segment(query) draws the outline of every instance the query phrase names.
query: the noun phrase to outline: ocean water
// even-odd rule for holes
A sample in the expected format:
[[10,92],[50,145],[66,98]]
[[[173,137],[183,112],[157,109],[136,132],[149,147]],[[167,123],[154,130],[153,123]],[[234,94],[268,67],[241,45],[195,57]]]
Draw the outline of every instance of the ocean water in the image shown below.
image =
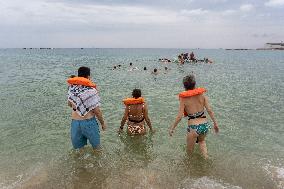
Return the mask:
[[[159,63],[157,59],[162,57],[173,58],[180,52],[190,52],[190,49],[53,49],[47,50],[31,49],[0,49],[0,106],[0,188],[6,189],[17,188],[161,188],[184,188],[217,189],[221,188],[276,189],[284,188],[284,51],[257,51],[193,50],[198,58],[208,57],[213,60],[214,64],[187,64],[183,66]],[[70,110],[67,106],[66,94],[67,90],[66,79],[81,66],[91,67],[92,79],[98,84],[102,103],[102,110],[108,126],[107,131],[101,133],[102,154],[93,155],[90,145],[79,155],[72,147],[70,137]],[[210,133],[207,138],[207,143],[210,159],[205,161],[201,156],[197,147],[193,156],[189,158],[185,152],[186,118],[180,122],[173,137],[168,137],[168,129],[175,119],[178,108],[177,94],[183,90],[181,78],[192,72],[196,75],[197,85],[205,87],[220,128],[219,135]],[[140,137],[130,137],[125,134],[120,135],[116,132],[120,124],[124,109],[122,99],[131,95],[132,88],[140,88],[149,105],[149,115],[156,133]],[[141,70],[129,72],[127,67],[131,62]],[[156,76],[150,75],[153,68],[158,68],[160,73]],[[122,64],[122,69],[112,70],[112,66]],[[141,71],[144,66],[148,67],[148,71]],[[169,72],[164,71],[165,66],[169,67]]]

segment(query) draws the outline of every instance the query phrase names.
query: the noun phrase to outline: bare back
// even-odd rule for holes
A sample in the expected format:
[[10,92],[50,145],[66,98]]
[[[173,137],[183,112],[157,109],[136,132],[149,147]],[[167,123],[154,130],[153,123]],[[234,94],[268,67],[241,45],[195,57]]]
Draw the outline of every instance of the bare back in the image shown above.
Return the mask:
[[130,105],[126,108],[128,108],[128,118],[132,120],[139,121],[144,118],[144,104],[137,104],[135,105]]
[[[183,101],[185,108],[185,112],[186,110],[187,114],[195,114],[195,113],[204,111],[205,105],[205,97],[201,94],[202,95],[191,96],[193,97],[184,98]],[[206,122],[207,121],[206,118],[195,118],[197,119],[192,119],[188,121],[189,126],[190,125],[194,125]]]

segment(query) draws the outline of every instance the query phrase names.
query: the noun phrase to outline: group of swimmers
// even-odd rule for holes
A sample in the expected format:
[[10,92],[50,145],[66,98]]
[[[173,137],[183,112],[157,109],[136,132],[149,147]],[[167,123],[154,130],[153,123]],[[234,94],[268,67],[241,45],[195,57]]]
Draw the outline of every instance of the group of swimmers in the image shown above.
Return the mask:
[[[129,65],[130,66],[126,69],[129,71],[139,71],[140,69],[138,67],[134,66],[132,62],[130,62]],[[113,70],[118,70],[123,67],[122,66],[121,64],[120,64],[118,65],[114,65],[112,69]],[[156,75],[158,75],[159,74],[158,69],[159,68],[154,68],[152,72],[151,73],[151,74]],[[166,72],[170,70],[169,69],[166,65],[164,68],[164,73],[168,73]],[[142,70],[145,71],[147,71],[148,70],[146,66],[144,66]]]
[[[198,60],[195,56],[193,52],[189,53],[182,53],[178,55],[178,59],[177,62],[182,65],[186,63],[195,63],[200,62],[209,63],[213,63],[213,61],[208,58],[199,59]],[[166,58],[158,58],[159,62],[164,63],[168,63],[175,62],[177,61],[171,61],[170,59]]]
[[179,55],[178,56],[178,61],[180,64],[184,64],[186,62],[190,62],[195,63],[200,62],[209,63],[213,63],[213,61],[207,58],[201,59],[197,59],[192,51],[189,55],[189,53],[182,53]]
[[[86,67],[80,67],[78,70],[78,76],[67,79],[68,85],[68,104],[72,109],[71,136],[72,144],[75,149],[82,149],[87,143],[88,139],[94,149],[100,148],[100,140],[99,127],[97,122],[97,118],[101,125],[101,129],[105,130],[107,126],[104,120],[102,111],[100,109],[101,104],[97,89],[97,85],[90,80],[90,68]],[[202,88],[195,88],[196,83],[194,75],[189,75],[183,78],[184,91],[179,94],[179,111],[175,120],[171,127],[169,129],[169,135],[172,136],[177,125],[184,116],[188,118],[187,132],[187,137],[186,141],[188,154],[192,153],[194,149],[195,143],[199,144],[201,152],[204,158],[208,158],[207,149],[205,141],[205,138],[211,126],[208,122],[205,113],[206,110],[213,122],[213,127],[216,134],[219,130],[218,125],[208,101],[208,97],[205,96],[206,89]],[[146,101],[143,97],[140,89],[134,89],[132,92],[132,97],[124,99],[125,109],[118,132],[122,133],[126,122],[127,124],[127,134],[132,135],[143,135],[147,133],[147,130],[144,123],[146,123],[150,131],[154,132],[148,113],[148,107]]]

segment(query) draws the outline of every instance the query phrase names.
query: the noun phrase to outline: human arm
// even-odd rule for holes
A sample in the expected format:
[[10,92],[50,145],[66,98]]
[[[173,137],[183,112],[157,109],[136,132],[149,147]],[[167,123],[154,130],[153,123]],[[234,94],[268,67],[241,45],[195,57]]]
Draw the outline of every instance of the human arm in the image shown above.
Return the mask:
[[148,108],[146,103],[145,102],[143,111],[145,120],[150,130],[150,131],[154,132],[153,128],[152,127],[150,119],[148,115]]
[[123,128],[128,117],[128,106],[126,106],[125,109],[124,114],[121,121],[121,124],[118,131],[119,133],[123,131]]
[[70,101],[68,99],[68,106],[72,108],[72,105]]
[[208,97],[206,96],[204,97],[205,107],[209,115],[213,122],[214,126],[213,126],[215,133],[218,133],[219,132],[219,128],[217,122],[215,118],[214,113],[209,103]]
[[101,125],[103,131],[106,130],[107,126],[104,121],[103,115],[98,105],[94,110],[93,108],[93,112],[98,119]]
[[181,120],[183,116],[184,109],[185,107],[183,98],[180,98],[179,111],[174,123],[173,124],[170,128],[169,131],[169,135],[172,136],[175,128],[176,128],[178,124]]

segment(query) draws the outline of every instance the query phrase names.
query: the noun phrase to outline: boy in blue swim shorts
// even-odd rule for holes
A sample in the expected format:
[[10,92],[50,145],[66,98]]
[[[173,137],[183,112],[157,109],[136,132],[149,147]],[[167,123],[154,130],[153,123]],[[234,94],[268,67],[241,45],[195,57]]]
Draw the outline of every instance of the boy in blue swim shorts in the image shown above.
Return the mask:
[[94,149],[100,149],[100,131],[99,126],[97,120],[98,119],[101,125],[102,130],[106,130],[106,125],[104,121],[102,113],[100,109],[100,98],[97,91],[96,86],[90,79],[90,69],[87,67],[80,67],[78,70],[78,77],[73,77],[68,79],[67,81],[69,85],[68,90],[68,104],[72,109],[72,113],[71,132],[71,136],[72,144],[75,149],[82,149],[87,143],[87,139]]

